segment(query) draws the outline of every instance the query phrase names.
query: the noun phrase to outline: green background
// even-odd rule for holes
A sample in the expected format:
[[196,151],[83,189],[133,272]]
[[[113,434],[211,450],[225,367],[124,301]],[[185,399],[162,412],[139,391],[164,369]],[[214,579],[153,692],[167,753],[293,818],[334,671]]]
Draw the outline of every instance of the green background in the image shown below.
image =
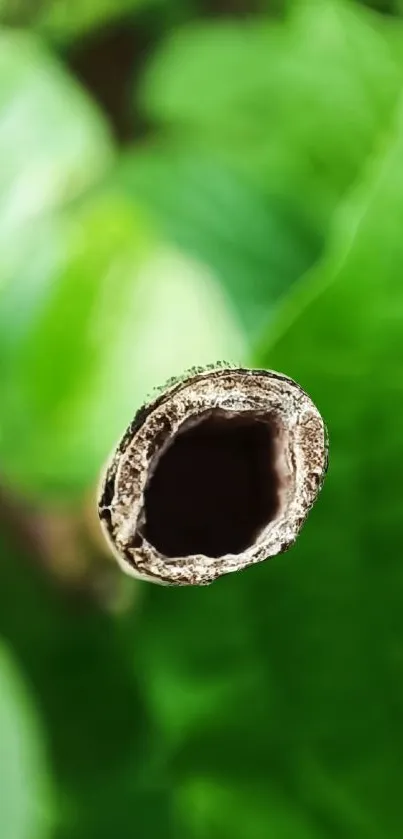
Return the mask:
[[[399,839],[403,834],[403,98],[403,8],[400,0],[364,5],[328,0],[302,0],[290,4],[253,0],[1,0],[0,11],[0,839]],[[327,422],[330,438],[330,469],[323,492],[293,550],[269,562],[196,590],[162,588],[125,579],[103,548],[94,513],[95,488],[104,459],[142,401],[167,378],[195,365],[223,360],[278,370],[296,379],[314,399]]]

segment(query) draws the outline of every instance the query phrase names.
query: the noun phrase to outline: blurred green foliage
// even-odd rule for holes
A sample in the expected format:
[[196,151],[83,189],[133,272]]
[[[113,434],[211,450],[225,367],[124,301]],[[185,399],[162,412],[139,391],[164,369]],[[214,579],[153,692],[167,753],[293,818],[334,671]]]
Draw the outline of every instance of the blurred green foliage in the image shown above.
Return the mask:
[[46,811],[48,806],[44,785],[45,774],[43,749],[36,716],[31,707],[31,700],[26,695],[26,688],[9,653],[2,647],[0,651],[0,716],[1,748],[0,781],[1,823],[2,835],[11,837],[42,836],[48,834],[47,824],[50,820],[51,810]]
[[[400,3],[377,4],[378,11],[338,0],[304,0],[288,4],[173,2],[4,2],[0,4],[0,719],[0,839],[101,839],[139,837],[180,839],[400,839],[403,696],[403,573],[400,566],[403,450],[400,424],[403,360],[403,122],[402,99],[403,39]],[[100,592],[103,561],[98,555],[89,592],[56,585],[70,530],[59,530],[61,516],[82,517],[106,455],[144,397],[167,377],[194,365],[222,359],[277,369],[296,378],[315,400],[330,428],[331,466],[324,492],[291,553],[200,590],[163,589],[129,582],[126,609],[108,609]],[[88,549],[84,536],[76,555]]]

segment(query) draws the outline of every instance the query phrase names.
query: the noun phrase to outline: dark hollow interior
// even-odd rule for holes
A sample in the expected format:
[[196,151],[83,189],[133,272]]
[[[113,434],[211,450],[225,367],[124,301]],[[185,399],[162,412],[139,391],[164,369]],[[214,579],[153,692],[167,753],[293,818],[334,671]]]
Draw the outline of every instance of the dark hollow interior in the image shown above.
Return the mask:
[[274,440],[277,429],[269,418],[264,421],[252,414],[227,418],[223,412],[210,413],[201,422],[178,433],[159,461],[145,489],[145,521],[142,531],[147,540],[164,556],[173,557],[201,554],[211,557],[218,557],[228,553],[238,554],[251,545],[262,528],[273,519],[278,509],[279,481],[274,464]]

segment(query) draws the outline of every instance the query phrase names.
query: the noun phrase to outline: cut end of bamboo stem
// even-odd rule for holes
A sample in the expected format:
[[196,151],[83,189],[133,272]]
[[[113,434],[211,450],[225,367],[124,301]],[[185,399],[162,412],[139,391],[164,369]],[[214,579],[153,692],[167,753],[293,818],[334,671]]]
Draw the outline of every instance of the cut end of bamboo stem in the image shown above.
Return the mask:
[[115,556],[124,571],[133,576],[168,585],[206,585],[222,575],[239,570],[285,551],[294,543],[322,485],[327,466],[327,447],[326,430],[319,412],[309,397],[293,380],[274,371],[222,368],[195,373],[169,386],[153,401],[138,412],[112,457],[101,484],[99,506],[101,524]]

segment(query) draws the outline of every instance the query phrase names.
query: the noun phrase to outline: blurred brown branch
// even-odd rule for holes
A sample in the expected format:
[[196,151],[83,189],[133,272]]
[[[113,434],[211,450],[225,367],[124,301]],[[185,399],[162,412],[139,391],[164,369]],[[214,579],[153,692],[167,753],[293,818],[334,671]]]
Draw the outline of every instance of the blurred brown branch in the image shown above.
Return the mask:
[[101,532],[92,498],[85,499],[81,507],[70,509],[66,506],[59,506],[50,509],[39,504],[31,503],[18,497],[3,486],[0,490],[0,523],[9,533],[15,544],[27,554],[51,577],[55,584],[64,590],[97,601],[103,608],[115,610],[123,608],[131,601],[135,583],[130,584],[122,577],[114,563],[110,561],[110,554]]

